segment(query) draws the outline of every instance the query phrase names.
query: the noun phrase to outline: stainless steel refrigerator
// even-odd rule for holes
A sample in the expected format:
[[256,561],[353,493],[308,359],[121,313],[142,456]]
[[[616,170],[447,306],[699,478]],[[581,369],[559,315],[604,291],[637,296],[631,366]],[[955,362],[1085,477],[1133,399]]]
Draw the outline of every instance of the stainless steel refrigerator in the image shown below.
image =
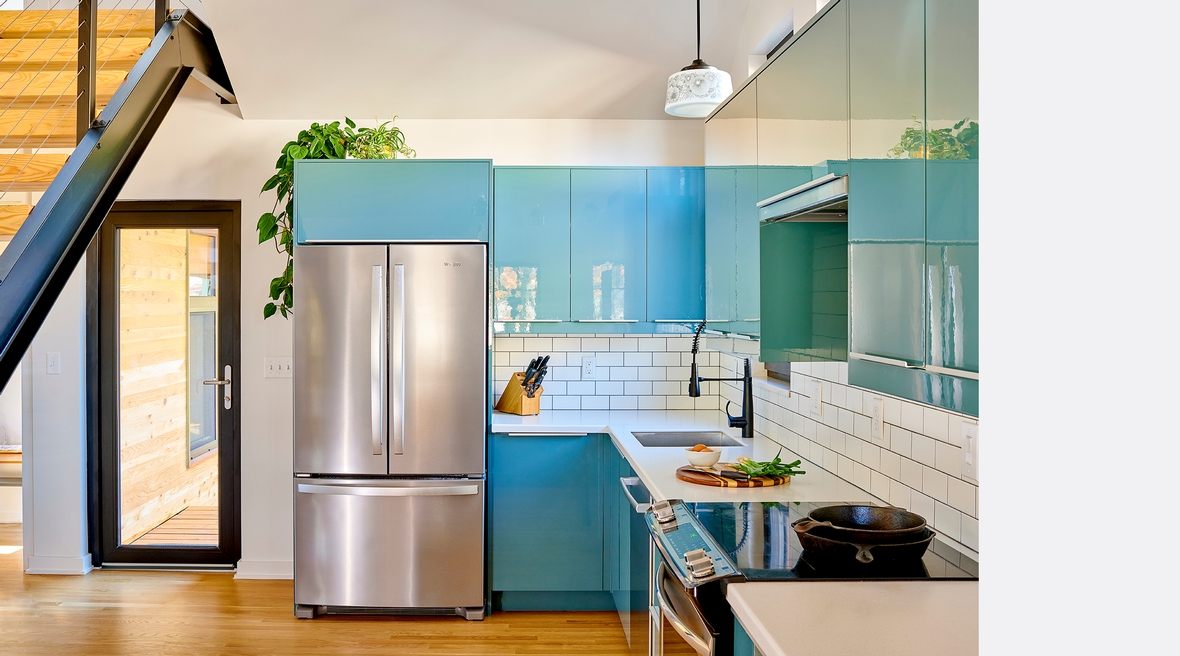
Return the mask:
[[295,597],[297,617],[312,617],[323,612],[389,611],[426,612],[443,610],[482,620],[484,608],[485,433],[489,398],[486,368],[489,348],[487,256],[486,244],[393,244],[301,245],[295,248],[294,417]]

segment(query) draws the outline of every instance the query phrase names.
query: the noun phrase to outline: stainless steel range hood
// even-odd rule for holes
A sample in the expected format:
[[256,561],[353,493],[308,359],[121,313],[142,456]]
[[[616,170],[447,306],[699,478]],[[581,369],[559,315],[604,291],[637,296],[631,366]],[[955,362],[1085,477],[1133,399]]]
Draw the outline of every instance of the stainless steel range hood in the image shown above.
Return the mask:
[[760,222],[800,221],[813,222],[836,221],[847,222],[848,175],[828,174],[756,203],[758,204]]

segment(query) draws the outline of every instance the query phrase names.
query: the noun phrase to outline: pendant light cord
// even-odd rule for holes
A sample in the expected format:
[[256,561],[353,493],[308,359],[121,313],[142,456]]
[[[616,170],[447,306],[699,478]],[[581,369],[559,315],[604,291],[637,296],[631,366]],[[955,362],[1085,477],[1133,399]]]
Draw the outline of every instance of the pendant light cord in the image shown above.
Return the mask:
[[697,0],[697,13],[696,17],[697,27],[697,60],[700,60],[700,0]]

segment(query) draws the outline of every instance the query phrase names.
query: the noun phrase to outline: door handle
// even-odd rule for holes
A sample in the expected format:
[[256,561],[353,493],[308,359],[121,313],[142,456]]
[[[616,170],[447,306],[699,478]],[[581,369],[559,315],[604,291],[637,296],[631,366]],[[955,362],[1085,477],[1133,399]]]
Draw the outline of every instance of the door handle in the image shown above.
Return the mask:
[[391,342],[393,350],[391,361],[392,366],[391,377],[395,390],[392,401],[392,455],[403,455],[405,436],[405,412],[406,406],[405,397],[406,343],[405,327],[406,323],[405,310],[405,264],[394,264],[392,268],[393,280],[393,314]]
[[203,385],[216,386],[222,387],[224,409],[232,409],[232,369],[231,365],[225,365],[224,370],[224,378],[220,379],[202,380]]
[[441,496],[459,496],[476,495],[479,491],[479,485],[464,485],[421,487],[392,487],[308,484],[301,484],[297,486],[298,493],[313,494],[323,494],[353,496],[388,497]]
[[623,477],[619,479],[624,492],[636,514],[645,514],[651,507],[650,503],[645,504],[637,502],[631,493],[629,488],[641,485],[639,477]]
[[383,416],[385,389],[384,375],[386,339],[385,283],[383,267],[375,264],[372,268],[370,344],[370,402],[372,443],[373,455],[378,456],[383,455]]
[[676,613],[674,608],[670,605],[664,592],[665,581],[670,580],[665,570],[662,563],[659,578],[659,583],[656,587],[657,603],[661,613],[669,622],[675,631],[699,654],[703,656],[709,656],[714,653],[712,641],[696,635]]
[[901,367],[909,369],[920,369],[924,368],[924,364],[920,363],[914,363],[900,359],[874,355],[870,354],[850,351],[847,355],[851,358],[887,365]]

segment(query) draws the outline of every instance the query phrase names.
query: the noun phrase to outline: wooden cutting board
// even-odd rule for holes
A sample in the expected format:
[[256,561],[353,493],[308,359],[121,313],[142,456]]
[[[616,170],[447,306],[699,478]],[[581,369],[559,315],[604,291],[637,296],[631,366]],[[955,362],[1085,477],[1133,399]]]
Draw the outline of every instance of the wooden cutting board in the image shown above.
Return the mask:
[[691,466],[682,466],[676,472],[676,477],[680,480],[695,484],[718,487],[739,488],[765,487],[790,484],[790,476],[770,476],[756,477],[745,481],[726,478],[716,474],[701,470]]

